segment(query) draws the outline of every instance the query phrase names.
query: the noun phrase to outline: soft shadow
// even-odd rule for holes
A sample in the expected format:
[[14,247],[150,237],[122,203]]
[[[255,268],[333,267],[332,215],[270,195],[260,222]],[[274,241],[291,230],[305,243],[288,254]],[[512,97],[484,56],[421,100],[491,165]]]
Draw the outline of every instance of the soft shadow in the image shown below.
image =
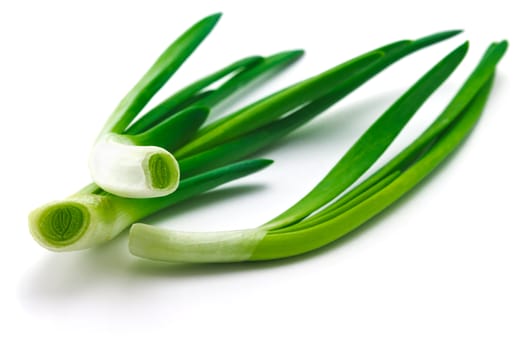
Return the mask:
[[251,272],[257,270],[273,268],[279,268],[293,259],[285,259],[272,261],[254,262],[224,263],[207,263],[199,264],[177,263],[167,263],[151,261],[137,258],[129,267],[130,271],[138,275],[174,278],[181,278],[188,277],[195,278],[204,277],[212,275],[230,274],[234,273]]
[[[134,289],[143,291],[147,289],[148,284],[159,275],[152,273],[145,273],[145,269],[139,266],[156,266],[155,263],[140,265],[141,259],[132,256],[128,250],[128,229],[115,239],[103,245],[84,251],[61,253],[50,253],[29,269],[18,287],[22,303],[52,304],[57,303],[66,303],[96,290]],[[257,185],[247,185],[215,190],[201,195],[190,200],[185,201],[185,205],[171,208],[149,218],[150,223],[160,220],[167,216],[181,215],[188,211],[194,210],[234,196],[247,195],[264,187]],[[209,274],[229,273],[242,270],[233,265],[203,266],[181,265],[169,265],[174,274],[182,278],[195,278]]]
[[22,301],[53,303],[58,302],[66,302],[79,296],[106,285],[128,273],[125,268],[129,261],[129,254],[126,249],[126,240],[127,232],[104,245],[89,250],[65,253],[51,253],[39,261],[29,270],[19,286]]
[[212,264],[170,264],[144,260],[131,255],[127,248],[127,232],[107,244],[86,251],[57,254],[50,254],[36,263],[23,277],[18,287],[18,293],[21,304],[30,309],[36,310],[42,308],[46,311],[62,305],[75,304],[99,299],[105,304],[112,300],[121,303],[129,303],[165,293],[157,287],[164,281],[168,281],[174,286],[183,284],[212,276],[218,278],[222,275],[247,274],[256,272],[256,270],[280,267],[291,259],[286,260],[255,263]]

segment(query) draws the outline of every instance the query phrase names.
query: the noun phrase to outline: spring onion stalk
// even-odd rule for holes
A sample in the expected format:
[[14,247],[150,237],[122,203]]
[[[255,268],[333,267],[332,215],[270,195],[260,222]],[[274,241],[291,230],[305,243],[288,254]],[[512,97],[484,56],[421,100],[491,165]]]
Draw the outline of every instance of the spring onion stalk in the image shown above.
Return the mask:
[[[108,192],[125,197],[138,198],[157,197],[165,195],[176,189],[180,175],[178,163],[170,152],[187,143],[204,123],[208,115],[207,108],[211,108],[257,78],[273,70],[282,68],[292,63],[302,56],[303,50],[293,50],[279,53],[265,58],[256,56],[240,60],[221,70],[190,85],[167,99],[144,115],[126,131],[124,135],[108,134],[105,142],[96,142],[90,161],[90,169],[97,169],[98,178],[97,185]],[[239,68],[244,68],[214,91],[187,105],[188,100],[207,86]],[[134,185],[134,194],[122,191],[112,187],[111,183],[118,183],[121,187]],[[154,187],[155,194],[149,192]],[[130,152],[131,148],[138,152]],[[126,187],[127,192],[131,187]]]
[[[198,105],[202,107],[212,107],[264,73],[277,68],[281,68],[295,61],[304,53],[300,50],[280,53],[266,58],[255,56],[244,58],[190,85],[171,96],[130,125],[145,105],[197,47],[213,28],[220,16],[218,14],[207,17],[196,24],[175,41],[160,57],[120,104],[105,125],[91,153],[89,167],[94,182],[106,191],[120,196],[134,198],[160,197],[173,192],[177,187],[180,177],[180,170],[177,161],[170,151],[183,144],[194,134],[184,133],[184,139],[178,138],[176,124],[165,121],[178,117],[177,113],[183,112],[185,107]],[[165,134],[174,133],[170,143],[157,144],[148,137],[132,137],[147,131],[152,128],[162,129]],[[231,74],[235,75],[212,92],[195,100],[195,96],[211,84]],[[205,119],[198,117],[198,121],[203,123]]]
[[[71,250],[88,248],[117,235],[123,228],[147,214],[138,209],[140,215],[129,216],[133,206],[143,207],[147,200],[165,204],[162,208],[178,201],[170,201],[170,198],[180,198],[175,194],[184,190],[186,181],[213,173],[218,168],[223,169],[270,144],[304,124],[355,89],[390,64],[415,51],[455,35],[459,31],[450,31],[436,34],[413,41],[406,40],[384,46],[343,64],[346,77],[334,79],[333,84],[315,85],[324,92],[311,95],[308,102],[296,108],[298,102],[288,103],[284,106],[275,106],[289,90],[282,91],[263,99],[268,107],[252,109],[252,114],[236,112],[211,124],[212,129],[224,124],[235,123],[239,115],[251,122],[258,118],[270,120],[260,127],[255,127],[245,124],[236,129],[229,129],[237,136],[231,137],[228,133],[215,135],[215,142],[220,145],[188,156],[183,153],[178,156],[181,176],[181,187],[175,192],[165,197],[145,199],[121,198],[104,190],[95,184],[89,184],[65,201],[54,202],[38,209],[30,215],[31,232],[38,242],[51,250]],[[265,74],[285,67],[302,55],[302,51],[295,50],[281,53],[264,58],[256,56],[238,61],[227,67],[190,85],[166,100],[145,114],[121,132],[133,143],[161,147],[176,154],[189,143],[198,138],[209,109],[243,87]],[[83,197],[82,202],[100,203],[116,209],[112,215],[116,225],[107,225],[104,216],[100,216],[103,233],[82,229],[83,225],[73,224],[83,220],[66,219],[60,224],[64,212],[84,213],[78,205],[71,207],[71,199]],[[209,89],[211,84],[228,75],[232,76],[217,88]],[[283,118],[274,121],[275,109],[288,109]],[[121,222],[116,216],[122,202],[126,203]],[[159,172],[167,171],[161,160],[155,165]],[[59,214],[50,216],[44,213],[54,213],[56,208],[74,208],[66,210],[58,210]],[[99,216],[93,215],[91,226],[95,227]],[[271,119],[260,113],[265,111],[272,114]],[[316,84],[313,77],[309,82]],[[105,239],[96,238],[101,234]],[[161,199],[167,197],[167,203]],[[299,101],[302,96],[295,96]]]
[[133,139],[124,134],[125,130],[155,94],[167,81],[207,36],[220,18],[220,13],[205,18],[194,25],[170,45],[140,80],[123,99],[107,121],[95,143],[90,156],[89,167],[91,175],[95,183],[106,191],[123,197],[142,198],[164,196],[171,193],[177,188],[179,181],[179,169],[177,161],[171,153],[161,147],[138,143]]
[[[414,187],[429,174],[460,145],[479,119],[488,98],[497,65],[507,49],[508,42],[504,41],[490,46],[477,66],[445,109],[427,129],[413,142],[385,165],[360,184],[314,214],[305,217],[304,213],[311,214],[327,202],[323,195],[326,188],[320,184],[289,210],[266,224],[253,229],[209,233],[185,232],[154,227],[150,225],[134,224],[130,231],[129,248],[132,254],[144,258],[172,262],[229,262],[279,259],[305,253],[322,247],[349,233],[385,209]],[[366,167],[376,161],[381,151],[374,150],[375,146],[364,145],[363,155],[357,161],[349,156],[362,147],[361,140],[375,137],[379,141],[388,143],[407,120],[438,85],[433,79],[444,80],[448,74],[441,69],[454,69],[462,58],[464,46],[457,49],[434,67],[386,111],[336,165],[320,183],[337,186],[336,181],[344,181],[345,185],[338,188],[335,197],[355,182],[356,177],[352,175],[353,169],[347,168],[348,172],[341,173],[337,170],[347,161],[351,161],[358,167]],[[392,120],[388,115],[396,110],[402,114]],[[425,92],[420,95],[421,86]],[[345,179],[348,173],[350,180]]]
[[364,172],[370,168],[389,146],[415,113],[432,93],[444,82],[460,63],[468,51],[468,44],[464,43],[439,63],[416,83],[400,98],[365,132],[353,146],[331,170],[327,176],[304,197],[297,203],[277,217],[263,226],[268,229],[277,228],[287,226],[301,220],[312,212],[330,201],[356,181]]
[[271,164],[270,160],[259,159],[244,161],[210,171],[181,181],[179,190],[165,197],[136,199],[119,197],[108,193],[99,194],[87,193],[77,193],[66,200],[48,204],[33,211],[30,215],[30,230],[37,242],[50,250],[59,251],[68,251],[88,248],[109,241],[134,222],[184,200],[228,182],[260,170]]
[[[418,138],[383,167],[352,190],[348,192],[335,203],[294,226],[303,227],[315,224],[350,208],[361,201],[355,197],[368,197],[381,188],[375,189],[373,187],[381,186],[381,182],[393,179],[396,175],[409,168],[416,160],[424,155],[428,148],[438,139],[439,135],[445,132],[467,107],[495,72],[495,67],[506,51],[508,45],[505,41],[500,43],[491,44],[479,64],[462,87],[440,115],[428,129]],[[287,231],[284,227],[280,232]]]

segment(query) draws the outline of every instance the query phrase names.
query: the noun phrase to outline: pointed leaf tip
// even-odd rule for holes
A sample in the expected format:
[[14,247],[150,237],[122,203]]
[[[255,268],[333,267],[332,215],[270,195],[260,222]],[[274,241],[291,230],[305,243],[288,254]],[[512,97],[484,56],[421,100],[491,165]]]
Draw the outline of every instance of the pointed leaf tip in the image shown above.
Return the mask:
[[266,167],[274,163],[274,160],[271,159],[261,158],[257,160],[260,162],[260,163],[262,167]]
[[214,21],[215,23],[219,21],[223,14],[221,13],[223,12],[218,12],[213,14],[212,14],[205,18],[205,20],[207,20]]
[[195,24],[195,26],[202,25],[206,25],[211,27],[209,28],[214,28],[215,26],[222,16],[222,12],[218,12],[205,17]]
[[292,50],[288,51],[288,54],[291,56],[301,57],[302,56],[305,54],[305,50],[303,49],[295,49],[297,50]]

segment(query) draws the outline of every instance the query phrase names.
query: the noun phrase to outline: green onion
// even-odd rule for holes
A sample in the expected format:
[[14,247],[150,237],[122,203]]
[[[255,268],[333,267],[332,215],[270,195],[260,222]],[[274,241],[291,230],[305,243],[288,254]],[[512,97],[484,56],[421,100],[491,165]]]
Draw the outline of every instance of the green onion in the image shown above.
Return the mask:
[[469,45],[465,43],[440,62],[430,71],[416,83],[399,99],[376,121],[331,170],[325,178],[309,193],[292,207],[263,226],[268,229],[274,229],[287,226],[301,220],[312,212],[330,201],[352,184],[378,159],[429,96],[443,83],[459,64],[465,56]]
[[[271,163],[266,160],[258,160],[237,163],[229,162],[228,166],[216,167],[198,176],[185,176],[176,192],[164,197],[138,199],[118,197],[105,191],[93,183],[86,186],[81,190],[64,201],[52,202],[32,212],[29,219],[30,231],[38,242],[48,249],[65,251],[89,248],[113,238],[137,220],[176,203],[222,184],[262,169]],[[255,79],[275,69],[280,69],[293,62],[302,55],[302,51],[296,50],[276,54],[267,58],[262,58],[249,68],[234,76],[214,91],[201,92],[199,88],[193,91],[195,98],[178,112],[169,117],[159,117],[155,124],[135,128],[127,137],[137,143],[150,144],[172,150],[185,143],[205,121],[210,107],[219,102],[218,96],[225,98]],[[83,221],[83,225],[68,224]],[[162,115],[150,113],[144,116]],[[61,217],[68,217],[68,220],[60,220]],[[156,169],[158,173],[162,173],[162,169]],[[165,164],[160,161],[160,168]],[[207,84],[201,84],[203,89]],[[111,214],[106,215],[104,210]],[[48,213],[60,213],[51,215]],[[191,85],[196,86],[198,82]]]
[[259,56],[253,56],[239,60],[207,76],[180,90],[146,113],[138,120],[126,129],[126,133],[133,135],[145,131],[161,122],[168,117],[182,110],[188,105],[193,104],[192,98],[208,86],[232,73],[248,68],[264,60]]
[[103,189],[111,193],[125,197],[142,198],[163,196],[173,192],[178,186],[180,175],[178,164],[173,155],[163,148],[142,143],[140,138],[132,138],[124,134],[124,131],[156,93],[168,80],[206,37],[220,18],[220,13],[205,18],[194,25],[169,46],[148,71],[124,98],[106,122],[91,152],[89,164],[91,175],[95,183]]
[[[127,165],[122,162],[124,155],[131,147],[160,148],[176,155],[179,161],[181,183],[177,191],[167,196],[151,198],[123,198],[109,192],[95,184],[89,184],[66,200],[51,203],[36,210],[30,215],[30,228],[35,239],[45,247],[54,250],[71,250],[88,248],[111,239],[134,222],[190,196],[195,195],[214,186],[192,188],[191,184],[202,176],[211,181],[218,173],[222,174],[215,186],[261,169],[269,163],[263,161],[236,163],[294,130],[315,117],[386,67],[405,56],[422,48],[455,35],[459,31],[449,31],[435,34],[415,41],[406,40],[387,45],[348,61],[320,75],[287,88],[202,128],[210,109],[240,89],[263,75],[284,68],[302,55],[302,51],[287,51],[264,58],[257,56],[242,59],[184,88],[155,107],[131,124],[130,114],[138,114],[143,107],[128,102],[130,112],[121,112],[127,108],[119,107],[117,115],[126,115],[126,123],[118,122],[108,135],[116,139],[110,150],[118,154],[106,158],[102,153],[100,162],[108,168],[102,167],[98,171],[114,171],[114,167],[133,167],[140,157],[125,156],[132,158]],[[167,187],[170,182],[170,175],[174,170],[163,154],[150,156],[142,168],[156,187]],[[203,135],[211,131],[216,133],[202,150],[183,151],[189,145],[199,143]],[[193,27],[202,25],[205,32],[209,31],[218,17],[210,16]],[[210,85],[228,75],[232,75],[216,89],[209,89]],[[131,178],[138,181],[136,172],[126,171],[124,183]],[[116,178],[122,174],[116,171],[108,175]],[[206,36],[201,31],[199,40]],[[112,122],[125,120],[119,117]],[[341,77],[334,72],[345,73]],[[212,130],[223,130],[219,134]]]
[[[266,58],[254,56],[241,59],[218,71],[195,82],[171,96],[130,125],[144,107],[212,30],[221,15],[217,14],[208,17],[195,24],[180,37],[166,50],[122,101],[107,121],[91,153],[89,165],[93,181],[106,191],[120,196],[134,198],[160,197],[173,192],[177,187],[180,177],[180,171],[177,160],[170,152],[186,143],[206,120],[205,109],[195,110],[188,114],[187,107],[194,106],[211,108],[256,78],[267,72],[287,65],[293,62],[304,53],[300,50],[280,53]],[[215,90],[203,95],[203,90],[215,82],[231,74],[235,75]]]
[[108,193],[97,194],[80,192],[70,197],[66,200],[48,204],[33,211],[29,216],[30,230],[36,240],[46,248],[57,251],[68,251],[89,248],[112,239],[126,228],[136,221],[172,205],[228,182],[260,170],[271,164],[271,160],[259,159],[257,160],[248,160],[213,170],[200,175],[182,180],[177,191],[165,197],[136,199],[119,197]]
[[[459,47],[441,61],[389,108],[345,155],[319,184],[297,204],[266,224],[253,229],[223,232],[201,233],[175,231],[142,224],[133,224],[130,233],[129,247],[132,254],[145,258],[173,262],[224,262],[277,259],[305,253],[323,246],[347,234],[382,211],[414,187],[444,160],[463,141],[480,117],[488,98],[497,64],[507,49],[508,42],[504,41],[490,46],[477,66],[452,100],[431,126],[417,139],[379,170],[355,188],[313,215],[309,215],[354,183],[360,173],[374,163],[382,152],[417,109],[461,61],[466,51],[467,45]],[[378,140],[379,146],[364,143],[370,139]],[[351,168],[353,163],[359,170]],[[327,189],[328,185],[336,187]]]
[[[88,185],[66,200],[49,203],[33,211],[29,219],[30,230],[36,240],[47,249],[65,251],[89,248],[102,243],[114,237],[136,220],[212,188],[262,169],[271,163],[266,160],[256,160],[237,163],[228,162],[228,166],[208,168],[206,172],[199,172],[199,176],[184,176],[177,191],[165,197],[137,199],[119,197],[105,191],[94,183]],[[131,126],[126,132],[128,139],[135,143],[155,145],[171,151],[188,141],[205,121],[211,107],[256,79],[276,69],[282,69],[302,56],[302,51],[296,50],[279,53],[265,58],[258,58],[215,90],[200,91],[215,81],[209,78],[206,84],[202,84],[203,79],[189,86],[200,86],[192,91],[193,95],[180,100],[178,110],[148,113],[143,116],[148,122],[135,127],[131,133]],[[154,156],[151,162],[156,174],[163,174],[165,162],[156,162]],[[159,177],[151,180],[161,182],[165,178]],[[149,126],[153,115],[158,119]],[[249,58],[237,62],[249,62]],[[153,110],[161,111],[156,106]],[[75,225],[81,221],[82,225]]]

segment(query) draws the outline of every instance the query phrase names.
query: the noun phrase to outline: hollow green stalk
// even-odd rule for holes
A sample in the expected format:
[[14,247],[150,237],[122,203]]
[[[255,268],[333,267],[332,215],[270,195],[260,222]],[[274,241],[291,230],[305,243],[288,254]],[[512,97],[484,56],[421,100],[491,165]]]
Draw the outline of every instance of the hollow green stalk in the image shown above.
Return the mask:
[[436,139],[432,147],[415,163],[389,184],[363,201],[356,203],[347,210],[327,220],[322,221],[315,225],[279,233],[269,233],[259,243],[252,252],[249,260],[263,260],[283,258],[300,254],[317,249],[347,234],[384,210],[415,186],[447,157],[461,142],[475,124],[481,114],[490,90],[491,84],[491,79],[482,89],[449,130]]
[[297,203],[274,219],[264,225],[265,229],[274,229],[287,226],[301,220],[317,209],[329,202],[352,184],[374,164],[401,131],[411,118],[427,99],[449,76],[464,58],[469,47],[466,42],[447,56],[417,82],[400,98],[369,128],[330,171],[326,177],[320,182],[304,197]]
[[58,251],[69,251],[89,248],[108,241],[113,238],[136,221],[191,197],[241,177],[246,176],[262,169],[271,164],[270,160],[259,159],[240,162],[204,173],[181,181],[179,189],[170,195],[158,198],[150,198],[136,199],[119,197],[108,193],[97,194],[80,192],[63,201],[51,203],[34,210],[30,215],[29,220],[30,231],[37,242],[48,249]]
[[[457,119],[492,76],[496,66],[503,56],[507,49],[508,43],[504,42],[491,44],[479,63],[448,105],[434,122],[415,140],[407,147],[390,161],[355,188],[343,195],[338,201],[295,226],[299,228],[313,225],[350,208],[359,202],[355,198],[364,194],[369,196],[382,188],[380,186],[377,190],[372,189],[386,179],[400,173],[408,168],[424,154],[444,131]],[[284,227],[280,232],[287,231]]]
[[124,134],[125,130],[156,93],[161,88],[207,36],[220,18],[220,13],[205,18],[191,27],[168,47],[139,81],[123,99],[108,119],[95,143],[90,156],[89,167],[93,181],[105,191],[121,196],[135,198],[160,197],[171,193],[177,188],[180,176],[178,164],[174,156],[162,147],[138,144],[134,139]]
[[[491,88],[496,65],[507,49],[507,41],[490,46],[482,59],[459,91],[445,109],[430,127],[423,134],[383,167],[347,194],[317,213],[298,222],[293,209],[290,213],[292,219],[282,221],[289,223],[275,226],[272,224],[283,219],[282,215],[268,224],[252,229],[226,232],[204,233],[180,232],[137,223],[131,227],[129,246],[132,253],[138,256],[150,259],[177,262],[221,262],[277,259],[305,253],[330,243],[347,234],[385,209],[414,187],[431,172],[452,152],[459,146],[478,120],[486,103]],[[393,108],[409,96],[422,101],[427,98],[426,94],[420,95],[412,88],[394,104]],[[388,138],[376,126],[382,123],[388,124],[383,117],[388,114],[388,110],[366,134],[372,131],[380,138]],[[338,178],[342,179],[346,175],[331,171],[322,181]],[[317,208],[326,201],[322,197],[317,204],[313,199],[310,209]],[[377,154],[369,153],[364,156],[377,159]],[[421,80],[434,77],[428,74]],[[352,148],[347,154],[351,154]]]

